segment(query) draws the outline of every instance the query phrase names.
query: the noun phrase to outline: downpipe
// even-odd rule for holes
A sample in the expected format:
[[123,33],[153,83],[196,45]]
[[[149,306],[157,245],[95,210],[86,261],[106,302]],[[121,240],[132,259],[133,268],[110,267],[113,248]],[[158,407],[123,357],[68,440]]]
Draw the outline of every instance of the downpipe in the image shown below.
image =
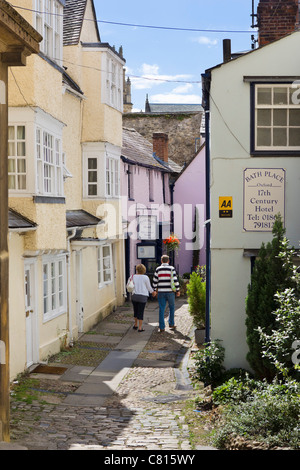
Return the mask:
[[67,236],[67,275],[68,297],[68,325],[70,337],[70,338],[69,344],[72,348],[74,344],[73,332],[72,311],[71,304],[72,306],[71,293],[71,239],[75,238],[76,233],[76,229],[73,229],[70,235]]

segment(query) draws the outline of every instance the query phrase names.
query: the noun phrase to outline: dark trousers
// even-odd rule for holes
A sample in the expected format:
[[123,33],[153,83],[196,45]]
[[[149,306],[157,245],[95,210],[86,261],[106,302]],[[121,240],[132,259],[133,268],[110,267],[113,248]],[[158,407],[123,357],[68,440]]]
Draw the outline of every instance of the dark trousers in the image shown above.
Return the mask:
[[143,320],[144,312],[146,304],[146,302],[140,302],[132,300],[132,302],[134,310],[134,317],[135,317],[139,320]]

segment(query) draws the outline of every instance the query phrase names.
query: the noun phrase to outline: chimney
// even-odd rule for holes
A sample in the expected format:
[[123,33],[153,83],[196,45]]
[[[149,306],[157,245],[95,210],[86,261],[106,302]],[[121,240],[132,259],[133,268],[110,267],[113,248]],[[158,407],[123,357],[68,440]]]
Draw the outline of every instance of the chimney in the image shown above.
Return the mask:
[[168,161],[168,135],[164,133],[153,133],[153,151],[156,155],[159,158],[163,161],[167,163]]
[[231,61],[231,56],[232,58],[231,51],[231,40],[229,39],[224,39],[223,42],[223,62],[225,63]]
[[298,29],[299,11],[299,4],[298,0],[285,0],[284,2],[280,2],[277,0],[260,0],[257,10],[257,16],[259,32],[258,42],[260,47],[272,42]]

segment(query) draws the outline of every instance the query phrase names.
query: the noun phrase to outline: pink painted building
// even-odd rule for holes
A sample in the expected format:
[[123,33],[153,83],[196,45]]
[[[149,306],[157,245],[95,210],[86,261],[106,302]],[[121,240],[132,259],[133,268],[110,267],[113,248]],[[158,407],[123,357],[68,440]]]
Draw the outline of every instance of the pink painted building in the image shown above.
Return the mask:
[[176,180],[174,188],[174,233],[180,238],[181,242],[179,253],[175,258],[175,265],[181,277],[184,273],[190,273],[193,268],[198,264],[205,265],[205,229],[204,225],[205,221],[205,199],[206,195],[205,188],[205,143],[203,143],[199,151],[185,168],[181,172]]
[[135,272],[135,266],[141,262],[145,265],[150,276],[160,262],[163,246],[162,240],[172,232],[172,220],[171,211],[173,194],[172,193],[172,180],[181,172],[181,168],[168,157],[168,135],[161,133],[154,133],[152,144],[133,129],[123,128],[123,142],[120,171],[122,202],[123,225],[125,237],[126,274],[127,278]]

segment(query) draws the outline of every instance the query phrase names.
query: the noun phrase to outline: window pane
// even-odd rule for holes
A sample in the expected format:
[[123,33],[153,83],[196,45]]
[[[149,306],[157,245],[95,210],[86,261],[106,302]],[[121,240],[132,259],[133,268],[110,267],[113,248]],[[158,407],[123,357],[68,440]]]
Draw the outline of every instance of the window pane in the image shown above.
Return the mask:
[[96,183],[97,181],[97,172],[93,171],[90,171],[88,174],[88,182],[91,183]]
[[17,139],[20,140],[25,140],[25,126],[18,126],[17,129]]
[[270,146],[271,144],[271,129],[263,129],[259,128],[257,131],[257,145],[260,146]]
[[285,109],[274,109],[273,114],[273,125],[276,126],[286,126],[287,124],[287,110]]
[[271,110],[269,109],[258,109],[257,112],[257,125],[260,126],[271,126]]
[[300,147],[300,129],[292,128],[289,131],[289,145],[295,147]]
[[257,89],[257,104],[261,105],[268,104],[272,104],[272,90],[271,88],[261,87]]
[[20,156],[25,156],[25,142],[18,142],[17,145],[17,155]]
[[293,109],[289,111],[289,122],[290,126],[300,126],[300,109]]
[[89,185],[88,188],[88,195],[91,196],[97,196],[97,186],[95,185]]
[[104,282],[108,282],[111,281],[111,272],[109,271],[104,271]]
[[8,178],[8,189],[16,189],[15,176],[13,176],[9,175]]
[[10,173],[14,173],[15,171],[15,159],[9,159],[8,162],[8,172]]
[[26,173],[26,160],[24,159],[18,159],[17,163],[18,173]]
[[8,139],[10,140],[14,140],[15,136],[15,130],[14,126],[9,126],[8,129]]
[[287,146],[287,129],[285,128],[274,128],[273,133],[273,145],[276,146]]
[[89,158],[88,161],[88,169],[93,170],[97,169],[97,159],[95,158]]
[[18,176],[18,189],[21,190],[25,190],[26,188],[26,176],[24,175],[20,175],[22,176]]
[[288,91],[287,87],[275,87],[274,90],[274,105],[284,105],[288,103],[287,99],[288,95]]
[[9,142],[8,145],[8,156],[15,156],[15,143],[13,142]]
[[110,247],[108,246],[104,246],[103,249],[103,257],[107,257],[110,256]]

